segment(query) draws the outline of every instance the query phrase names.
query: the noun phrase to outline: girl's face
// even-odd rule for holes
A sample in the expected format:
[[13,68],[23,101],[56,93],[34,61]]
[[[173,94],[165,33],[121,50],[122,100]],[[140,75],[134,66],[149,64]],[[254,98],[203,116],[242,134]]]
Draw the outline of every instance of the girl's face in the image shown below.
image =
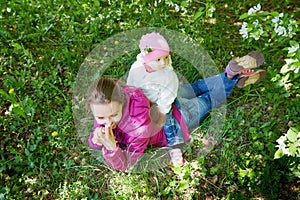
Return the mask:
[[158,58],[155,60],[148,62],[147,65],[152,68],[152,69],[158,71],[156,70],[161,70],[165,68],[165,67],[169,65],[170,61],[170,56],[168,55],[164,56],[162,56]]
[[122,117],[122,108],[123,108],[122,104],[116,101],[111,101],[113,102],[101,104],[97,103],[95,104],[91,104],[91,109],[95,119],[96,119],[97,123],[102,124],[106,126],[112,127],[112,129],[116,128],[117,124],[118,124]]

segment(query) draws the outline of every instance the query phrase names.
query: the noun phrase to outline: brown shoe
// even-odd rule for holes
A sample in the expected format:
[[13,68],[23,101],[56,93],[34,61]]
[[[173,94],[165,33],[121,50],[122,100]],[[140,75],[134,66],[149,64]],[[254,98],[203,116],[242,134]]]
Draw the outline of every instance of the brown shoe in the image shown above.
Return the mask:
[[264,60],[265,60],[263,54],[259,52],[255,51],[250,53],[245,56],[236,58],[230,61],[228,65],[227,66],[225,71],[228,77],[232,77],[238,74],[239,74],[240,71],[246,69],[250,69],[255,68],[263,64]]
[[256,84],[260,82],[265,78],[266,74],[267,74],[265,70],[261,70],[261,69],[259,70],[251,70],[245,71],[241,73],[240,74],[240,78],[237,83],[237,87],[242,88],[247,86],[248,85],[252,84]]

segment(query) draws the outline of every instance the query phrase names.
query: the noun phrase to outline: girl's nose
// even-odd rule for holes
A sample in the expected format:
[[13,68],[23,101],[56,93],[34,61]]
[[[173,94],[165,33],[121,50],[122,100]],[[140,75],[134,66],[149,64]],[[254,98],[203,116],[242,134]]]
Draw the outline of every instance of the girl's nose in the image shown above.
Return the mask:
[[110,126],[112,123],[112,119],[110,118],[106,118],[104,122],[104,124]]

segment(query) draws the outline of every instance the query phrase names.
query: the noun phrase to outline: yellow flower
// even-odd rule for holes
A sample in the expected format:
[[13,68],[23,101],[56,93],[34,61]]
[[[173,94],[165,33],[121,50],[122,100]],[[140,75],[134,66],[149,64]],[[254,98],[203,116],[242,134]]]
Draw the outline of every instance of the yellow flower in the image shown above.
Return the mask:
[[14,93],[14,89],[10,89],[9,92],[9,94],[13,94]]
[[55,131],[50,134],[54,137],[55,137],[59,134]]

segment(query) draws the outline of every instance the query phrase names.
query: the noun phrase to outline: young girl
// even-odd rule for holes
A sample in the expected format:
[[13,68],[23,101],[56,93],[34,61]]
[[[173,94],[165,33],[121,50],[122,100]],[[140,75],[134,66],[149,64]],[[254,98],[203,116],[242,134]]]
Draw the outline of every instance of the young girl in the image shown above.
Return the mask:
[[[150,113],[150,102],[142,91],[136,87],[128,86],[115,79],[105,78],[95,80],[89,89],[86,101],[86,108],[92,112],[94,116],[94,131],[90,134],[89,143],[92,148],[101,149],[105,160],[110,167],[117,170],[125,171],[136,162],[138,158],[142,156],[145,150],[149,145],[156,146],[168,146],[168,141],[164,129],[164,127],[172,126],[168,120],[164,125],[163,128],[159,127],[152,121]],[[242,87],[248,84],[257,83],[264,78],[265,71],[261,70],[250,70],[238,65],[227,65],[226,72],[204,79],[202,79],[192,84],[184,85],[181,90],[183,97],[177,98],[172,105],[172,111],[171,116],[176,125],[173,131],[178,135],[182,135],[183,142],[187,142],[190,138],[189,131],[198,126],[201,121],[205,118],[211,109],[225,102],[227,98],[219,98],[218,92],[220,92],[220,88],[224,88],[225,97],[227,97],[238,82],[243,81],[239,84]],[[186,88],[193,90],[193,96],[188,93],[184,94]],[[249,67],[257,67],[260,62],[256,62],[256,66]]]

